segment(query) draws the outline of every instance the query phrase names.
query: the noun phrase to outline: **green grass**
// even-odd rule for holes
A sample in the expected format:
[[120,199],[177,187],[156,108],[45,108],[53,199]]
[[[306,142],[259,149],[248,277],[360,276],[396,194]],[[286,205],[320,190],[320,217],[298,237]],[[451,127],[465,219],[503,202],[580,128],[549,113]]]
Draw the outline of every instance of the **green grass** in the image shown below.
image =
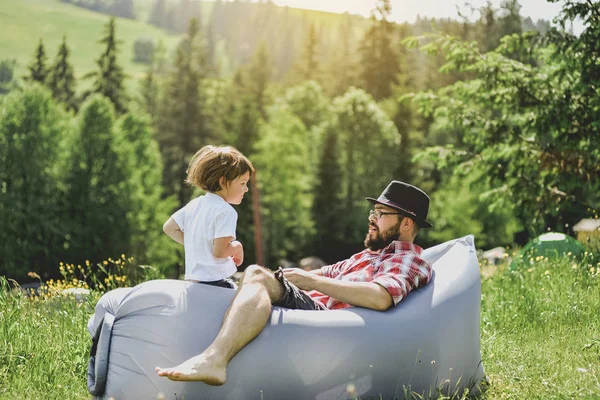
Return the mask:
[[[16,59],[18,63],[16,73],[19,78],[26,73],[40,38],[43,38],[47,55],[52,63],[64,35],[71,51],[71,60],[77,77],[81,77],[96,68],[96,62],[103,49],[103,45],[98,42],[103,35],[109,16],[91,11],[55,0],[0,0],[0,59]],[[136,89],[136,84],[145,74],[147,66],[133,62],[133,44],[138,37],[145,36],[154,38],[155,42],[162,41],[168,49],[173,49],[178,41],[180,36],[171,35],[143,22],[125,19],[116,19],[116,37],[121,40],[119,62],[129,76],[127,83],[128,89]]]
[[541,260],[512,272],[503,268],[482,282],[482,309],[481,334],[483,363],[492,384],[486,396],[496,399],[522,398],[527,399],[596,398],[600,397],[600,276],[598,263],[588,258],[581,262],[567,258],[560,261]]
[[0,399],[90,399],[86,386],[86,378],[90,339],[85,327],[94,306],[86,303],[80,304],[68,299],[34,302],[22,295],[7,292],[5,278],[0,278],[0,345]]
[[[559,261],[538,260],[532,265],[512,271],[505,267],[486,267],[482,283],[481,345],[483,363],[491,385],[481,399],[560,399],[583,398],[591,399],[600,397],[600,284],[599,262],[587,259],[581,262],[567,258]],[[79,303],[66,299],[33,300],[15,292],[8,291],[6,280],[0,279],[0,399],[90,399],[86,387],[86,373],[89,339],[86,329],[86,324],[99,293],[86,303]]]

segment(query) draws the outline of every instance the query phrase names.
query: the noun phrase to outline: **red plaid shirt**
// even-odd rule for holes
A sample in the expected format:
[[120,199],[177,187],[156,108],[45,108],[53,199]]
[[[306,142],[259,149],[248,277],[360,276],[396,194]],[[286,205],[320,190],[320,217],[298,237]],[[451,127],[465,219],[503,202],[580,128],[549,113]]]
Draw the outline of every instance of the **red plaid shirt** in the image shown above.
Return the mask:
[[[321,268],[322,275],[331,278],[345,281],[366,282],[374,282],[385,288],[391,295],[395,305],[400,301],[413,289],[428,283],[432,276],[432,266],[420,257],[423,250],[420,246],[409,242],[394,241],[380,252],[367,249],[354,255],[349,259]],[[321,303],[329,309],[338,309],[352,307],[351,305],[340,301],[314,290],[307,293],[315,300]]]

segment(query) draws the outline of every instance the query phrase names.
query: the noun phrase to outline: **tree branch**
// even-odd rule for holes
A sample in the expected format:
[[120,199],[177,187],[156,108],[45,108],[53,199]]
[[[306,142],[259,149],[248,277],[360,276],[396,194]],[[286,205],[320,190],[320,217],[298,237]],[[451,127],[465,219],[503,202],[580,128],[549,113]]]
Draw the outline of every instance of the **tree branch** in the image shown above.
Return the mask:
[[595,4],[591,0],[587,0],[587,2],[590,6],[591,10],[591,13],[596,15],[596,19],[599,20],[600,20],[600,11],[595,8]]

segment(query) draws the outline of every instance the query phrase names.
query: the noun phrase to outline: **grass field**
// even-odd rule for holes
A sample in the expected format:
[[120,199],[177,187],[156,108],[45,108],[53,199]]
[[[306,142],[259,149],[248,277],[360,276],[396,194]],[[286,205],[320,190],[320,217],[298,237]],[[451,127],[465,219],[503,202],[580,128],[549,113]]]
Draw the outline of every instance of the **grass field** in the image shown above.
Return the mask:
[[[54,59],[63,36],[66,36],[71,53],[71,61],[74,67],[76,77],[80,77],[93,70],[104,46],[98,42],[103,35],[109,16],[91,11],[55,0],[0,0],[0,59],[16,59],[18,64],[16,74],[19,78],[26,73],[28,64],[32,61],[34,53],[40,38],[43,39],[50,62]],[[144,76],[147,66],[133,62],[133,44],[139,36],[152,37],[156,43],[161,40],[167,49],[173,49],[180,38],[143,22],[125,19],[116,19],[116,37],[121,40],[119,62],[131,79],[127,83],[128,88],[135,89],[135,83]]]
[[[481,344],[483,364],[491,385],[481,399],[569,399],[573,398],[600,399],[600,263],[589,258],[581,261],[566,258],[558,261],[539,260],[516,271],[511,271],[502,266],[485,268],[482,281]],[[90,341],[85,326],[100,293],[95,292],[88,302],[81,303],[55,296],[30,298],[7,291],[8,283],[0,277],[0,399],[90,399],[86,387],[87,358]],[[117,276],[103,282],[113,286],[128,284],[122,277]],[[51,282],[52,287],[73,286],[72,275],[67,271],[68,283]]]

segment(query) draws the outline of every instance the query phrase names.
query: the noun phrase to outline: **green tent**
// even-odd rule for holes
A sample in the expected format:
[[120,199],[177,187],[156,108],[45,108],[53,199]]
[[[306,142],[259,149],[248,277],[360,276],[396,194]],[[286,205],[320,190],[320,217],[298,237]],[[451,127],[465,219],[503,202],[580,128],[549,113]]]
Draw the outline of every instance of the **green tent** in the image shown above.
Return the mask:
[[557,259],[569,253],[576,256],[582,255],[585,251],[584,246],[574,238],[563,233],[549,232],[539,236],[527,243],[517,255],[511,264],[510,268],[515,269],[519,264],[524,263],[529,264],[529,259],[534,259],[539,256],[546,257],[550,259]]

